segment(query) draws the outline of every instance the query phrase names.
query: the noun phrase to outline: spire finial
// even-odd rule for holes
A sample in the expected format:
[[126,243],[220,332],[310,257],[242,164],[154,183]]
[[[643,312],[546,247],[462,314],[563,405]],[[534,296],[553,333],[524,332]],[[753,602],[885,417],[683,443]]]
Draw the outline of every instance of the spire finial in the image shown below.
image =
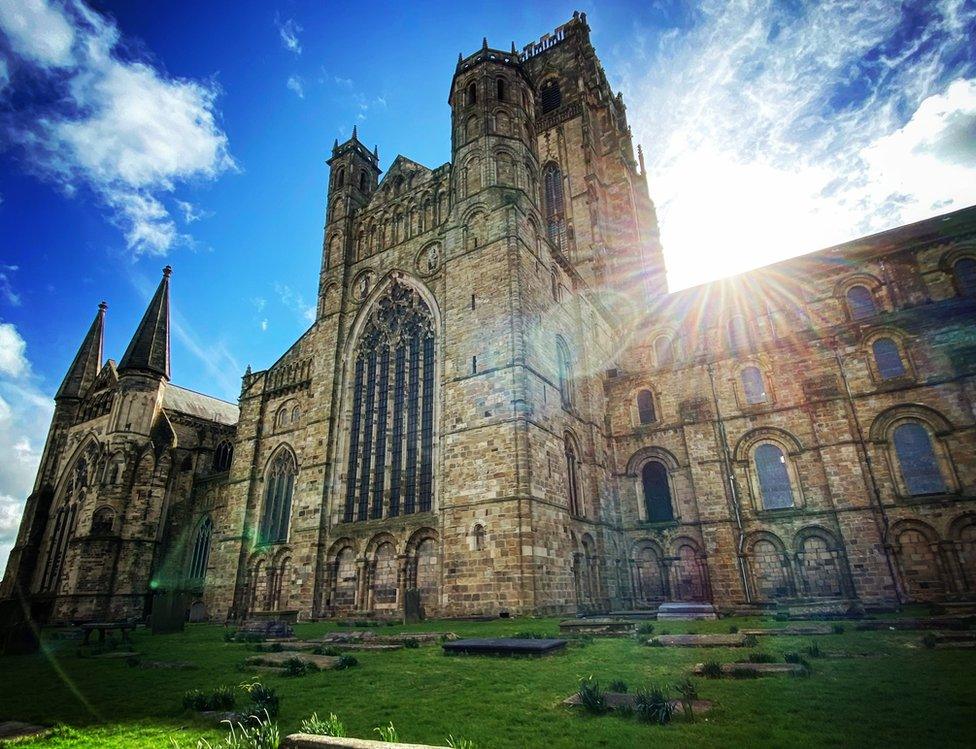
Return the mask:
[[99,303],[98,307],[99,311],[103,313],[107,310],[108,306],[106,302],[104,300]]
[[352,139],[356,140],[358,137],[357,126],[358,125],[354,124],[352,132]]
[[458,62],[459,64],[462,62],[463,58],[463,56],[461,52],[459,52],[458,57]]
[[488,44],[487,37],[483,37],[483,45],[482,49],[488,49]]
[[644,161],[644,156],[641,144],[638,144],[637,149],[638,158],[640,167],[640,171],[642,175],[646,173]]
[[374,145],[373,153],[374,159],[378,160],[379,156],[378,155],[378,145]]
[[516,45],[514,41],[514,39],[511,43],[511,51],[512,55],[517,53]]
[[169,279],[172,274],[172,268],[170,265],[166,265],[162,271],[163,277]]

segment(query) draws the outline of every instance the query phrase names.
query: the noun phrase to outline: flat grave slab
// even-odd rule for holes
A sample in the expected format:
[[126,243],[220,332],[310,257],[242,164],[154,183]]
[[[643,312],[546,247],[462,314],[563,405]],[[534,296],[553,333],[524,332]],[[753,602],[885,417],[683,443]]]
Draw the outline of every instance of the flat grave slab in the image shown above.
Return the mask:
[[788,626],[781,628],[767,628],[745,629],[740,630],[740,634],[758,636],[793,636],[828,635],[833,633],[833,629],[831,625],[823,625],[813,624],[811,625],[804,625]]
[[96,659],[127,659],[133,657],[139,657],[138,653],[131,651],[111,651],[90,656]]
[[674,635],[660,635],[652,638],[648,641],[648,645],[656,645],[668,647],[746,647],[747,636],[740,633],[736,634],[696,634]]
[[18,721],[2,721],[0,724],[0,740],[8,740],[24,738],[39,735],[45,733],[50,729],[46,727]]
[[719,618],[715,608],[711,603],[682,602],[665,602],[658,607],[656,620],[714,620]]
[[566,647],[567,641],[563,639],[497,638],[471,638],[444,643],[442,647],[448,653],[480,654],[495,655],[546,655],[562,650]]
[[[636,698],[636,694],[608,692],[603,695],[608,709],[615,710],[623,707],[633,708]],[[707,700],[693,700],[691,709],[696,716],[712,709],[713,703]],[[564,705],[576,707],[581,706],[581,701],[577,692],[563,700]],[[682,711],[682,704],[680,700],[669,700],[676,713],[680,715]]]
[[333,632],[325,635],[314,644],[319,645],[324,644],[365,643],[388,644],[400,645],[408,641],[414,641],[424,644],[455,640],[459,639],[457,634],[452,632],[428,632],[389,634],[382,635],[368,631],[353,630],[349,631]]
[[[802,675],[808,672],[806,667],[801,664],[791,663],[728,663],[720,665],[722,673],[729,676],[746,675],[764,676],[771,675]],[[704,675],[705,664],[699,663],[694,666],[693,671],[695,675]]]
[[305,662],[314,664],[323,670],[332,669],[338,661],[338,657],[292,652],[264,653],[248,657],[245,662],[249,665],[260,666],[283,667],[286,661],[297,658]]
[[929,630],[934,629],[957,630],[965,630],[976,623],[976,616],[968,615],[951,616],[920,618],[862,620],[855,625],[856,631],[905,630]]
[[636,631],[636,622],[610,618],[594,618],[590,619],[572,619],[559,622],[560,634],[583,634],[607,636],[630,636]]

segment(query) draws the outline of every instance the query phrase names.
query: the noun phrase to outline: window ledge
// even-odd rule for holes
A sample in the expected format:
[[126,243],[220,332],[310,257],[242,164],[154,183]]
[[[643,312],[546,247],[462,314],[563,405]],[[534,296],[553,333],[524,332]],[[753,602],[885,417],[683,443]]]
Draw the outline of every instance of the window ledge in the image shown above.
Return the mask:
[[898,502],[904,504],[921,504],[939,502],[949,502],[956,501],[963,498],[960,492],[956,491],[946,491],[938,493],[914,495],[896,494],[895,497]]
[[679,527],[681,523],[679,519],[675,519],[671,520],[653,521],[642,520],[638,521],[637,526],[639,529],[646,530],[658,530],[662,531]]

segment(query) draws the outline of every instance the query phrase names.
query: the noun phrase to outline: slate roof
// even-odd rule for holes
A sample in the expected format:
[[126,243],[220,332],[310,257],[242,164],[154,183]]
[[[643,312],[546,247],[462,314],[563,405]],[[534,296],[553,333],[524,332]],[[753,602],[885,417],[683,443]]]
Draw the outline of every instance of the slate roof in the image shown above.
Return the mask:
[[239,409],[237,405],[171,384],[166,384],[163,399],[163,408],[168,411],[180,413],[225,425],[236,425],[239,418]]

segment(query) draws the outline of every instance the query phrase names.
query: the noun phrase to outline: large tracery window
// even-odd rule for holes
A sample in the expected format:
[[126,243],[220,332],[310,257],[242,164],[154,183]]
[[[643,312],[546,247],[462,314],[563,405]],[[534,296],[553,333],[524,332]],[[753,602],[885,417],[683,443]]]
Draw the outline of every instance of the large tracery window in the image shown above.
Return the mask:
[[273,460],[265,476],[265,499],[259,534],[259,543],[281,543],[287,541],[295,479],[297,470],[293,454],[287,449],[282,449]]
[[69,543],[75,533],[77,516],[79,508],[84,502],[89,482],[90,463],[94,464],[97,455],[94,448],[89,448],[85,456],[79,458],[71,472],[70,478],[64,489],[61,504],[55,516],[49,543],[47,558],[41,580],[40,589],[45,592],[55,590],[60,579],[65,557]]
[[544,168],[543,173],[543,179],[545,195],[544,203],[547,233],[548,239],[558,248],[563,248],[563,238],[565,231],[565,213],[563,183],[561,169],[553,162],[548,162]]
[[343,520],[349,522],[431,511],[433,495],[433,434],[435,355],[434,323],[431,310],[414,289],[395,281],[377,303],[362,331],[356,348],[352,387],[350,435]]

